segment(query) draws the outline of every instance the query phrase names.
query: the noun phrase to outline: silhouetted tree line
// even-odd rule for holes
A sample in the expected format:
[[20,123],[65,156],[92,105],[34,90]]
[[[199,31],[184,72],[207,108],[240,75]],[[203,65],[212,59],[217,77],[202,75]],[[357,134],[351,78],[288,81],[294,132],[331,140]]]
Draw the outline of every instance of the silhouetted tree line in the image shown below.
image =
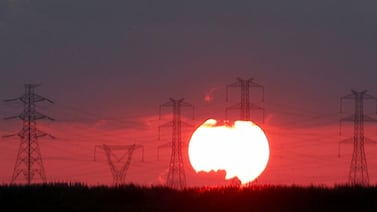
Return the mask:
[[195,212],[204,211],[333,211],[377,211],[377,186],[363,187],[337,186],[333,188],[325,187],[275,186],[254,186],[246,188],[227,187],[211,188],[193,188],[182,190],[176,190],[166,187],[159,186],[145,187],[133,185],[115,186],[111,187],[101,186],[88,186],[76,183],[58,183],[27,186],[5,185],[0,186],[0,211],[19,211],[23,210],[32,211],[145,211],[191,211]]

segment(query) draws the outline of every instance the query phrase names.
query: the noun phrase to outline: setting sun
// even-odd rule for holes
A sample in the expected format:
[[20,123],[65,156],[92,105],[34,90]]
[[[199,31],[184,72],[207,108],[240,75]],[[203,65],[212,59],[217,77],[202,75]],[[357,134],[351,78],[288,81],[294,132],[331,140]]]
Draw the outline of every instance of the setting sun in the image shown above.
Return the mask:
[[264,170],[269,159],[269,146],[268,141],[262,129],[251,121],[235,121],[233,126],[227,124],[225,125],[219,125],[215,119],[209,119],[196,129],[191,138],[189,144],[189,158],[192,165],[196,172],[204,171],[206,172],[223,170],[226,171],[226,179],[230,179],[236,177],[244,184],[251,182],[257,178]]

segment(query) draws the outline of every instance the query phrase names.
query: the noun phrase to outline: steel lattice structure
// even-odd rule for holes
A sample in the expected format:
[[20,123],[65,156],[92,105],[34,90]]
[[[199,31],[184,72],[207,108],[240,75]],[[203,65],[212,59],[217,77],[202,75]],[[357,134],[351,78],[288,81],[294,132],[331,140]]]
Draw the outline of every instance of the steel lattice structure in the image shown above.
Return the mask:
[[349,143],[353,142],[354,147],[350,166],[349,175],[348,181],[350,185],[360,185],[365,186],[369,185],[369,177],[368,173],[367,162],[364,147],[364,143],[369,142],[376,142],[364,136],[364,122],[367,121],[377,121],[377,120],[370,117],[364,114],[364,100],[376,100],[376,114],[377,112],[377,98],[367,94],[367,90],[359,92],[352,90],[352,93],[346,96],[340,98],[340,112],[342,112],[342,106],[343,100],[354,100],[355,104],[354,108],[355,112],[351,115],[340,120],[340,130],[342,121],[354,121],[354,134],[353,138],[346,139],[339,142],[339,148],[341,143]]
[[253,110],[262,110],[263,114],[263,118],[264,116],[264,108],[253,103],[251,103],[250,98],[250,89],[253,88],[258,88],[262,89],[262,103],[264,100],[264,86],[261,85],[255,82],[253,78],[249,78],[248,80],[244,80],[240,78],[237,78],[237,81],[233,83],[226,86],[226,101],[228,101],[228,92],[229,88],[237,88],[237,87],[241,88],[241,102],[226,108],[225,113],[226,119],[228,119],[228,111],[231,110],[240,110],[240,120],[249,121],[251,120],[250,111]]
[[[142,156],[141,160],[144,161],[144,146],[142,145],[135,145],[137,144],[129,145],[108,145],[105,144],[101,145],[96,145],[94,151],[94,161],[96,161],[96,156],[97,148],[103,149],[105,153],[107,161],[113,176],[113,184],[119,186],[117,185],[121,185],[125,183],[125,178],[131,162],[133,154],[136,149],[142,149]],[[120,151],[118,150],[122,150],[124,151],[122,155],[118,155],[113,152],[116,151]],[[127,157],[127,159],[123,159]],[[120,167],[119,163],[121,163]]]
[[[250,112],[253,110],[261,110],[262,112],[262,122],[264,118],[264,108],[256,104],[250,102],[250,93],[252,88],[258,88],[262,90],[262,103],[264,100],[264,86],[261,85],[255,82],[253,78],[250,78],[246,80],[237,77],[237,81],[233,83],[226,86],[226,101],[228,101],[229,92],[229,88],[239,88],[241,89],[240,102],[225,109],[225,116],[227,120],[228,118],[228,111],[231,110],[240,110],[240,120],[247,121],[251,121],[251,117]],[[240,184],[239,180],[233,179],[232,181],[232,185],[238,187]]]
[[160,149],[163,148],[171,148],[172,147],[172,143],[171,142],[167,142],[169,143],[162,144],[157,147],[157,160],[160,160]]
[[41,182],[46,183],[46,177],[41,154],[38,142],[38,137],[48,136],[53,139],[54,137],[42,131],[37,129],[37,120],[44,119],[55,120],[50,117],[36,111],[36,102],[46,101],[52,103],[52,101],[35,93],[34,90],[39,85],[29,84],[25,84],[25,91],[24,95],[18,98],[5,100],[5,102],[15,101],[19,101],[23,102],[24,106],[24,111],[20,115],[6,118],[7,119],[19,118],[19,119],[23,120],[23,127],[18,134],[8,135],[3,137],[20,136],[20,145],[18,150],[17,157],[11,181],[12,184],[16,182],[20,177],[24,177],[27,183],[30,184],[34,181],[36,176],[40,177]]
[[[183,125],[192,127],[191,125],[186,123],[181,120],[181,107],[190,107],[194,109],[193,105],[185,102],[183,98],[178,100],[170,98],[168,102],[164,104],[160,105],[160,110],[159,115],[161,118],[161,109],[164,107],[173,107],[173,116],[172,121],[166,123],[166,124],[159,126],[159,133],[161,127],[171,127],[172,129],[171,152],[171,156],[169,165],[169,169],[166,182],[167,186],[177,189],[183,189],[186,185],[186,180],[184,168],[184,163],[182,155],[182,146],[183,146],[182,142],[181,129]],[[164,144],[160,147],[165,146]]]

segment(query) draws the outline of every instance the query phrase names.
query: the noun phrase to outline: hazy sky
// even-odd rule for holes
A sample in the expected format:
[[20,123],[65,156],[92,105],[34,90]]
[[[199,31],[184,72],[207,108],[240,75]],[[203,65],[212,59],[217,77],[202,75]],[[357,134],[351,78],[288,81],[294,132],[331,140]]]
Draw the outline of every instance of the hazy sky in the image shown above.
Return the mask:
[[[61,137],[53,143],[46,141],[41,142],[41,148],[46,156],[46,170],[48,177],[57,180],[78,180],[98,182],[93,175],[101,174],[98,166],[110,174],[106,165],[89,162],[79,165],[77,160],[91,160],[94,145],[113,142],[138,143],[146,145],[147,162],[130,167],[129,180],[139,183],[157,183],[167,167],[169,159],[169,150],[165,148],[166,156],[163,161],[155,162],[156,146],[164,141],[157,141],[157,126],[165,121],[158,121],[158,106],[167,101],[169,97],[185,99],[196,106],[195,119],[192,123],[198,124],[207,118],[224,119],[224,108],[239,101],[239,90],[231,89],[229,102],[225,102],[225,86],[235,81],[237,77],[254,79],[265,87],[265,101],[262,105],[266,110],[265,131],[270,138],[271,152],[271,162],[260,181],[268,183],[337,183],[346,181],[352,149],[345,150],[345,156],[340,159],[336,157],[338,148],[337,143],[343,137],[338,137],[339,97],[349,94],[351,89],[360,90],[367,89],[371,95],[377,95],[377,2],[373,0],[319,0],[315,1],[299,0],[245,0],[227,1],[223,0],[177,1],[47,0],[0,0],[0,99],[12,98],[23,94],[23,83],[41,83],[38,93],[54,100],[56,105],[42,104],[39,109],[58,120],[44,127]],[[8,153],[2,156],[0,180],[7,182],[12,172],[19,141],[3,141],[1,149]],[[0,112],[2,116],[12,115],[22,110],[22,106],[1,104]],[[0,121],[1,131],[8,133],[19,129],[22,123]],[[60,177],[62,167],[76,167],[75,175]],[[377,174],[371,154],[370,176],[373,183],[377,182]],[[140,174],[153,169],[149,179],[138,181]],[[369,135],[376,140],[376,126],[368,128]],[[260,93],[252,91],[252,99],[260,103]],[[373,101],[366,110],[368,114],[375,114]],[[345,136],[352,136],[352,130],[345,130]],[[347,112],[352,112],[352,102],[348,102],[349,106]]]

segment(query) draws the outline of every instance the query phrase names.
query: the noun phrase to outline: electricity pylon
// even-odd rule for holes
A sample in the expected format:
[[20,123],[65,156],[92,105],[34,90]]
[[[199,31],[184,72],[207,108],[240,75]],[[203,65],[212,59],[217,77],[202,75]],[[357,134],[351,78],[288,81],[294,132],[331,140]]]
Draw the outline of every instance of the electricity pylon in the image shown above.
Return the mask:
[[161,159],[160,158],[160,149],[163,148],[171,148],[172,144],[171,142],[167,142],[169,143],[162,144],[157,147],[157,160]]
[[353,142],[354,147],[353,150],[352,160],[351,161],[348,180],[350,185],[356,185],[369,186],[369,178],[367,164],[364,147],[364,142],[376,142],[364,136],[364,122],[367,121],[373,122],[377,122],[377,120],[370,117],[364,114],[364,100],[376,100],[376,114],[377,112],[377,98],[367,94],[367,90],[359,92],[352,90],[352,93],[346,96],[340,98],[340,112],[342,112],[342,106],[343,100],[354,100],[355,103],[354,114],[351,115],[340,120],[340,130],[342,121],[354,121],[354,134],[353,138],[346,139],[342,141],[338,144],[345,143]]
[[[97,148],[103,149],[105,153],[107,160],[109,166],[113,176],[113,184],[117,186],[125,183],[125,178],[130,164],[132,159],[133,153],[136,149],[142,149],[142,159],[140,160],[144,161],[144,146],[142,145],[135,145],[137,144],[129,145],[108,145],[105,144],[101,145],[96,145],[94,151],[94,161],[96,161],[96,153]],[[118,150],[126,150],[120,157],[116,154],[113,152]],[[127,155],[127,160],[122,160],[126,157]],[[117,164],[121,163],[122,165],[121,166],[117,165]]]
[[168,102],[164,104],[160,105],[159,117],[161,117],[161,109],[164,107],[173,107],[173,120],[164,124],[159,127],[159,135],[160,133],[160,127],[172,127],[172,133],[171,148],[172,148],[168,174],[166,183],[168,187],[171,187],[177,189],[183,189],[186,185],[186,179],[184,169],[184,164],[182,154],[182,146],[181,129],[183,125],[193,127],[189,124],[181,121],[181,107],[190,107],[194,109],[193,105],[185,102],[183,98],[178,100],[170,98]]
[[[253,78],[250,78],[246,80],[237,77],[237,81],[233,83],[226,86],[226,101],[228,101],[228,92],[229,88],[238,88],[238,86],[241,90],[240,102],[225,109],[225,115],[227,120],[228,118],[228,111],[231,110],[240,110],[240,120],[247,121],[251,121],[250,111],[253,110],[262,110],[262,123],[264,120],[264,108],[256,104],[250,102],[250,93],[252,88],[258,88],[262,90],[262,103],[264,100],[264,86],[261,85],[255,82]],[[240,185],[240,181],[234,178],[232,181],[232,185],[237,187]]]
[[263,114],[263,119],[264,117],[264,108],[253,103],[251,103],[250,98],[250,89],[253,88],[258,88],[262,89],[262,103],[264,100],[264,86],[261,85],[255,82],[253,78],[249,78],[248,80],[244,80],[240,78],[237,78],[237,81],[233,83],[226,86],[226,101],[228,101],[228,92],[229,88],[241,87],[241,102],[226,108],[225,113],[226,119],[228,119],[228,111],[231,110],[240,110],[240,120],[249,121],[251,120],[250,111],[253,110],[262,110]]
[[17,134],[7,135],[2,137],[19,136],[21,140],[13,173],[11,181],[13,185],[19,177],[24,177],[27,183],[27,184],[31,184],[37,174],[39,176],[41,181],[44,183],[46,182],[46,177],[41,154],[38,142],[38,137],[48,136],[53,139],[54,137],[38,129],[37,128],[37,120],[44,119],[55,120],[50,117],[36,111],[36,102],[46,101],[50,103],[54,102],[35,93],[34,94],[34,89],[40,85],[28,84],[24,84],[25,90],[24,95],[18,98],[5,100],[5,102],[18,101],[18,100],[24,103],[24,111],[20,115],[6,118],[7,119],[19,118],[19,119],[23,120],[23,128]]

